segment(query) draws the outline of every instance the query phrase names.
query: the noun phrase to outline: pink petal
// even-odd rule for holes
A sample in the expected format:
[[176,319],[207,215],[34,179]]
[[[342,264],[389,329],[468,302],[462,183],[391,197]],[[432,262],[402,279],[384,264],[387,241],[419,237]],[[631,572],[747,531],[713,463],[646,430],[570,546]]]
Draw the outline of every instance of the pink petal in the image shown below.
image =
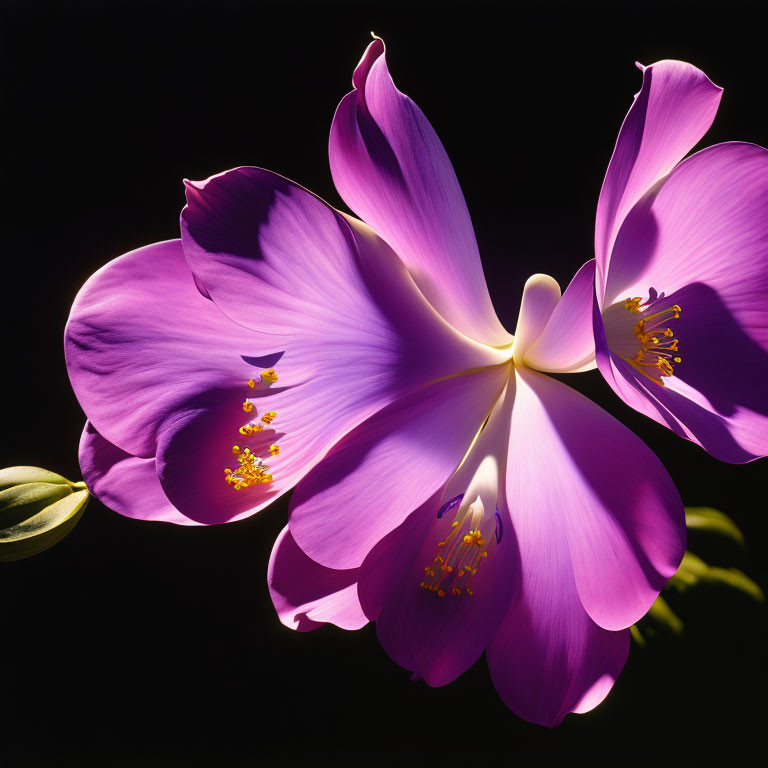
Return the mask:
[[155,455],[158,431],[179,405],[192,396],[207,388],[240,382],[248,368],[239,355],[259,355],[258,337],[228,320],[213,303],[199,294],[185,260],[179,239],[147,246],[119,257],[93,275],[79,293],[72,308],[65,334],[65,351],[69,376],[76,394],[88,418],[106,439],[131,454],[149,459]]
[[420,587],[426,567],[432,564],[436,554],[438,541],[445,538],[451,528],[452,516],[436,518],[441,496],[439,492],[408,517],[404,523],[380,542],[367,557],[360,571],[359,591],[362,604],[368,616],[376,617],[377,637],[394,662],[416,673],[430,685],[439,686],[451,682],[479,659],[505,615],[519,578],[518,555],[513,535],[501,538],[472,579],[473,594],[439,596]]
[[405,263],[422,292],[442,316],[464,334],[491,345],[506,345],[512,340],[497,319],[489,297],[472,226],[463,196],[451,164],[434,130],[418,107],[395,87],[387,68],[383,41],[377,38],[368,47],[353,76],[354,90],[341,101],[332,124],[329,151],[331,169],[338,192],[350,208],[390,244]]
[[623,668],[628,654],[629,630],[614,632],[599,627],[584,610],[576,587],[565,530],[552,530],[557,524],[557,515],[540,515],[531,510],[515,516],[515,528],[521,560],[521,572],[519,589],[500,627],[487,647],[487,659],[494,684],[505,704],[517,715],[529,721],[550,727],[559,724],[568,712],[585,712],[597,706],[605,697]]
[[164,433],[158,451],[158,470],[163,487],[175,506],[191,518],[206,523],[222,522],[250,515],[293,486],[340,437],[392,401],[434,379],[499,360],[499,352],[465,338],[449,326],[423,298],[400,261],[382,240],[360,221],[348,221],[308,191],[268,171],[245,167],[188,187],[189,202],[182,219],[184,249],[188,260],[211,298],[238,323],[256,328],[260,341],[284,352],[275,366],[279,377],[277,386],[256,393],[254,418],[267,411],[277,412],[272,435],[281,452],[269,465],[275,481],[236,492],[224,482],[223,472],[232,460],[232,444],[241,444],[237,429],[247,420],[241,406],[249,392],[242,383],[208,390],[187,401]]
[[268,582],[271,598],[282,623],[290,628],[308,632],[326,623],[332,623],[346,630],[358,630],[369,621],[361,608],[357,595],[358,570],[337,571],[320,566],[305,555],[296,544],[286,526],[278,537],[273,548],[268,567]]
[[598,286],[604,287],[614,241],[625,218],[634,205],[686,155],[708,130],[717,111],[722,90],[711,82],[703,72],[685,62],[664,60],[643,69],[643,84],[622,125],[601,191],[597,209],[595,240]]
[[396,402],[364,423],[338,443],[324,460],[297,488],[292,498],[290,529],[299,546],[312,559],[328,567],[342,569],[358,568],[372,547],[443,486],[460,462],[504,386],[508,373],[505,365],[436,382]]
[[563,373],[589,370],[595,367],[595,348],[592,321],[592,310],[594,299],[595,260],[589,260],[575,275],[559,302],[555,307],[538,339],[526,351],[524,357],[524,365],[538,370]]
[[625,629],[644,615],[669,577],[676,571],[684,552],[685,528],[682,504],[669,475],[648,448],[619,422],[583,396],[555,380],[526,369],[517,369],[517,388],[512,417],[506,487],[507,501],[515,531],[534,526],[538,534],[528,542],[520,542],[521,551],[531,547],[542,559],[542,570],[551,560],[550,550],[565,551],[558,542],[566,540],[575,584],[585,610],[598,625],[609,630]]
[[768,454],[768,306],[765,299],[768,290],[768,151],[755,145],[731,142],[706,149],[681,162],[653,197],[641,203],[630,213],[615,245],[609,273],[606,305],[624,297],[646,296],[650,287],[666,294],[668,303],[677,303],[683,308],[679,318],[670,323],[680,346],[681,364],[675,366],[675,376],[664,379],[665,387],[658,386],[619,359],[611,363],[606,355],[599,357],[601,370],[613,388],[628,404],[697,443],[719,459],[740,463]]
[[82,435],[79,451],[80,464],[84,479],[90,492],[109,508],[125,516],[148,521],[161,521],[184,525],[195,524],[175,509],[164,493],[157,476],[154,458],[140,458],[126,453],[103,438],[88,421]]

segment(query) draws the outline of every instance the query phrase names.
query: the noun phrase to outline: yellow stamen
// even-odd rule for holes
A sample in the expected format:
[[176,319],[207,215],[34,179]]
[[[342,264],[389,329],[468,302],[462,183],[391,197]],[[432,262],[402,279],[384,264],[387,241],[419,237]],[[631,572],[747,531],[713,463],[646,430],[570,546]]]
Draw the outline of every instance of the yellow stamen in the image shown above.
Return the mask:
[[[680,364],[682,357],[671,355],[678,350],[679,339],[674,338],[674,330],[666,325],[670,320],[679,319],[682,309],[678,303],[656,312],[648,312],[649,308],[659,303],[658,299],[645,305],[645,309],[641,308],[642,301],[640,297],[626,298],[622,303],[625,310],[642,317],[632,326],[634,342],[630,342],[629,338],[619,335],[618,350],[611,346],[616,351],[637,369],[657,384],[663,385],[663,378],[673,376],[674,372],[673,364]],[[615,327],[622,328],[622,321],[614,319]],[[630,351],[634,345],[636,350]],[[614,312],[612,317],[617,318]]]
[[[463,510],[460,506],[456,520],[451,523],[450,531],[444,540],[437,542],[438,552],[432,563],[424,568],[425,578],[419,583],[420,587],[441,597],[446,595],[459,596],[463,594],[472,595],[473,591],[469,586],[472,579],[477,573],[479,564],[488,557],[488,543],[479,526],[484,514],[471,505]],[[491,535],[491,543],[495,543],[496,537]]]
[[269,369],[262,372],[260,376],[261,380],[268,383],[274,383],[279,379],[274,369]]
[[[275,477],[268,471],[269,467],[260,456],[267,455],[263,441],[260,446],[256,443],[253,451],[250,447],[234,444],[231,448],[231,454],[236,457],[237,466],[233,468],[225,468],[224,473],[226,482],[235,490],[241,490],[255,485],[273,482]],[[250,422],[238,428],[239,434],[245,437],[253,437],[264,431],[265,425],[269,425],[278,414],[274,411],[269,411],[260,418],[263,423]],[[268,369],[261,373],[258,380],[253,377],[246,382],[249,388],[254,389],[259,380],[269,385],[277,381],[277,375],[274,369]],[[241,407],[247,414],[255,411],[255,404],[246,398]],[[280,451],[278,444],[273,443],[267,449],[270,456],[277,456]]]

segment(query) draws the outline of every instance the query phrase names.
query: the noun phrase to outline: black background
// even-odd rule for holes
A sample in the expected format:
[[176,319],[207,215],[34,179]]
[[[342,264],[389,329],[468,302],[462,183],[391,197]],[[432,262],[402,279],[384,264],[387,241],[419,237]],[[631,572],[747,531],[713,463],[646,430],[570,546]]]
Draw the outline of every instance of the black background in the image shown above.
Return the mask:
[[[350,87],[351,72],[375,30],[388,43],[388,60],[397,84],[420,104],[441,136],[462,184],[475,225],[494,303],[505,326],[513,331],[522,283],[531,272],[549,272],[563,285],[591,253],[596,199],[619,125],[642,79],[633,62],[682,57],[700,66],[726,90],[720,111],[704,145],[735,138],[767,145],[765,18],[758,3],[463,3],[79,2],[49,3],[2,2],[4,173],[2,378],[5,389],[0,465],[37,464],[80,479],[75,449],[84,418],[67,382],[60,339],[71,301],[85,279],[107,260],[146,243],[177,236],[183,177],[198,179],[240,164],[260,165],[278,171],[340,206],[327,166],[327,138],[333,109]],[[687,624],[684,639],[661,638],[646,649],[633,648],[625,671],[603,705],[550,731],[518,720],[496,698],[483,660],[452,685],[437,690],[414,682],[379,649],[372,626],[353,634],[329,627],[303,635],[281,626],[269,602],[264,575],[272,542],[286,519],[286,499],[248,521],[214,528],[180,528],[125,519],[94,501],[71,536],[44,555],[0,568],[0,762],[11,765],[355,765],[702,764],[749,764],[764,752],[766,609],[722,588],[703,589],[673,603]],[[748,551],[698,535],[689,546],[712,561],[744,569],[766,588],[765,463],[725,466],[621,404],[596,372],[567,379],[634,429],[663,459],[688,505],[715,505],[734,517],[747,535]]]

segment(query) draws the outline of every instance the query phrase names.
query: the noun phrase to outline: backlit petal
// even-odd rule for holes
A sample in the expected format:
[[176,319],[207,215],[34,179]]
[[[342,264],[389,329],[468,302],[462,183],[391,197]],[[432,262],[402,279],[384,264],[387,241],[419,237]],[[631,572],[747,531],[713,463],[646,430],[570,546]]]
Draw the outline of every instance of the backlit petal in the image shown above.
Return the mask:
[[345,569],[359,567],[372,547],[444,485],[463,457],[502,389],[509,373],[505,365],[440,381],[425,387],[394,403],[365,422],[339,442],[322,462],[297,487],[292,499],[290,529],[299,546],[314,560],[332,568]]
[[629,630],[609,631],[598,626],[584,610],[574,580],[567,540],[562,529],[556,534],[552,531],[553,517],[533,514],[516,516],[515,526],[521,561],[520,587],[500,627],[487,648],[487,658],[493,682],[505,704],[517,715],[529,721],[550,727],[558,724],[570,712],[585,712],[595,707],[605,698],[624,666],[629,649]]
[[247,367],[239,356],[258,354],[259,339],[252,333],[228,320],[213,303],[198,292],[178,239],[148,246],[124,255],[107,264],[87,281],[75,300],[65,332],[65,351],[69,376],[80,404],[91,422],[106,439],[133,455],[149,458],[155,456],[158,430],[184,401],[204,389],[240,381]]
[[470,217],[452,166],[436,133],[416,104],[396,89],[387,68],[383,41],[375,39],[368,47],[353,76],[354,90],[341,101],[332,124],[329,151],[331,169],[336,187],[347,205],[391,245],[408,268],[423,294],[446,320],[471,338],[493,345],[507,344],[511,339],[497,319],[489,297]]
[[498,351],[470,340],[451,328],[422,297],[406,270],[388,246],[360,221],[346,219],[304,188],[262,169],[240,168],[188,187],[189,202],[181,220],[186,257],[211,298],[238,323],[254,328],[261,342],[282,353],[274,366],[279,376],[276,386],[256,393],[254,418],[263,412],[277,413],[272,426],[281,451],[270,465],[273,482],[234,493],[224,482],[223,474],[240,426],[247,420],[240,406],[249,391],[241,385],[210,390],[189,401],[163,435],[158,454],[159,474],[167,495],[184,514],[205,523],[223,522],[252,514],[298,482],[333,443],[376,411],[431,380],[500,360]]
[[550,550],[564,551],[557,541],[567,541],[571,567],[581,602],[593,620],[604,629],[617,630],[630,626],[646,612],[669,577],[676,571],[684,553],[685,531],[683,507],[673,483],[660,462],[642,442],[614,418],[580,394],[551,378],[526,369],[518,369],[516,397],[512,414],[506,488],[507,501],[515,530],[535,525],[539,535],[520,542],[521,550],[541,552],[543,569],[551,560]]
[[299,549],[286,526],[276,540],[268,565],[268,582],[271,598],[282,623],[290,628],[308,632],[326,623],[332,623],[344,629],[353,630],[361,628],[369,621],[361,609],[357,594],[358,570],[338,571],[320,566],[309,558]]
[[683,61],[664,60],[644,68],[642,86],[622,125],[601,191],[597,209],[595,240],[598,287],[604,287],[614,241],[626,216],[633,206],[689,152],[708,130],[715,116],[722,92],[702,71]]

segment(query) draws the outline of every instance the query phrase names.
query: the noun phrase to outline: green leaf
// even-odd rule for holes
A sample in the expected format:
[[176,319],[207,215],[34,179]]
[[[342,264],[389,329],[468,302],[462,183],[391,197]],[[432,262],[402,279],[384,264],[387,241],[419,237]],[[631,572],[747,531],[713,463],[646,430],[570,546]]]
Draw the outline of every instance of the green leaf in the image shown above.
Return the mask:
[[714,584],[723,584],[739,590],[758,601],[764,600],[764,595],[760,587],[752,580],[742,572],[734,568],[725,568],[717,566],[711,566],[693,553],[686,551],[680,567],[668,582],[669,586],[682,592],[689,588],[703,583]]
[[661,594],[655,601],[651,607],[647,615],[674,633],[680,635],[683,631],[683,623],[677,615],[672,610]]
[[744,546],[744,538],[740,529],[728,516],[716,509],[707,507],[685,507],[686,524],[689,529],[704,530],[725,536],[737,542],[740,546]]

